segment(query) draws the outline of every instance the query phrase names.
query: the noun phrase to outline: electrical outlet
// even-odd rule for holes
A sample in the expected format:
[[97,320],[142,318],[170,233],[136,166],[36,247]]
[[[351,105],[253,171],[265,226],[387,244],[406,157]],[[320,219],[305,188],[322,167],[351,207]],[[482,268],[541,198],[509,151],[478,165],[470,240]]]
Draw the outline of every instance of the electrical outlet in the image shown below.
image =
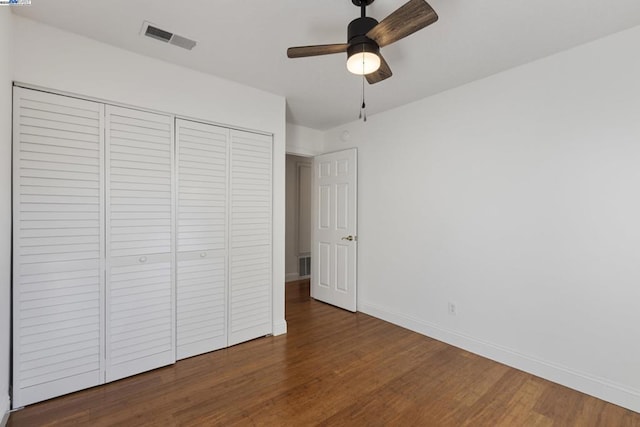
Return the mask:
[[452,302],[448,302],[448,311],[449,315],[455,316],[457,313],[457,309],[456,304]]

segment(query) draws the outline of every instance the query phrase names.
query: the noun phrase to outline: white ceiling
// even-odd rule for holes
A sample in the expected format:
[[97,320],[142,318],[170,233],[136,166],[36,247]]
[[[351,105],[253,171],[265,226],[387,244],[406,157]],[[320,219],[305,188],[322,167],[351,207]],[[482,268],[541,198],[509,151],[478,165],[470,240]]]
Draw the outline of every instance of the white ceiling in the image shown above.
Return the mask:
[[[33,0],[31,6],[14,8],[15,13],[119,47],[202,71],[286,97],[288,106],[286,119],[292,123],[323,130],[357,119],[361,94],[361,79],[346,70],[346,54],[297,59],[287,59],[286,48],[292,46],[346,42],[346,27],[351,20],[359,16],[359,11],[350,0],[106,0]],[[440,17],[439,22],[381,50],[394,73],[392,78],[366,88],[367,110],[370,115],[461,85],[566,49],[640,24],[640,0],[429,0]],[[198,41],[198,46],[191,52],[138,35],[145,19],[160,27]],[[368,15],[381,20],[407,0],[377,0],[368,8]]]

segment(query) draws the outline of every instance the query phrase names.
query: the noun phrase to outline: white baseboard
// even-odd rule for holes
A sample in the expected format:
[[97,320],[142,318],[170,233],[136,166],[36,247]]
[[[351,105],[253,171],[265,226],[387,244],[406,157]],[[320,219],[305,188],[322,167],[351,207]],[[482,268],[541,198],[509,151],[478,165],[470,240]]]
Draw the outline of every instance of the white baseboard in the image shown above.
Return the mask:
[[281,320],[283,321],[275,322],[273,325],[273,335],[275,336],[282,335],[287,333],[287,324],[286,320]]
[[304,276],[299,276],[298,273],[287,273],[285,277],[285,282],[297,281],[298,280],[307,279],[311,277],[310,275]]
[[287,273],[285,276],[285,282],[288,282],[298,280],[299,276],[297,272],[295,273]]
[[374,304],[363,302],[359,305],[359,310],[365,313],[405,328],[474,353],[512,367],[623,407],[640,413],[640,390],[631,389],[622,385],[559,365],[531,357],[501,346],[479,340],[403,314],[394,313]]
[[8,421],[10,414],[10,399],[8,395],[7,396],[1,397],[0,398],[0,415],[2,416],[0,420],[0,427],[5,427]]
[[300,280],[307,279],[311,277],[310,275],[302,276],[301,276],[297,273],[287,273],[285,277],[285,282],[297,281]]

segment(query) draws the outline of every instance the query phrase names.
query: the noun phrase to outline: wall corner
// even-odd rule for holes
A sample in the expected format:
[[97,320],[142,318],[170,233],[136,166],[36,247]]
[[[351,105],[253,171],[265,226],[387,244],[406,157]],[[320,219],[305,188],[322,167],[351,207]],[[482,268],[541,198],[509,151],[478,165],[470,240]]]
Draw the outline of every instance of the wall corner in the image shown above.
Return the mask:
[[10,399],[8,395],[7,395],[3,397],[2,396],[2,400],[0,403],[0,416],[1,414],[0,423],[0,427],[5,427],[9,419],[10,413]]

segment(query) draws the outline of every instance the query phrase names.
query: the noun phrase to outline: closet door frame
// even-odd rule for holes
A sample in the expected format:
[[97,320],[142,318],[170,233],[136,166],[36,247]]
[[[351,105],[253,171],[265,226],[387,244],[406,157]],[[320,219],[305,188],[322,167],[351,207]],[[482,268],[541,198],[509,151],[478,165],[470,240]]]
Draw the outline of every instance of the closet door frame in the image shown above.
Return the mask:
[[[177,243],[178,170],[177,163],[177,131],[176,120],[185,120],[226,129],[229,133],[227,149],[226,245],[226,270],[225,274],[226,292],[226,347],[254,338],[273,333],[274,258],[273,229],[274,224],[273,211],[274,182],[273,159],[273,134],[269,133],[222,124],[150,109],[132,107],[128,105],[62,91],[25,84],[14,83],[14,112],[16,108],[16,90],[26,90],[88,102],[100,105],[100,153],[99,157],[100,171],[100,268],[99,276],[100,284],[100,360],[99,379],[97,383],[86,384],[73,390],[74,391],[116,380],[110,377],[107,371],[108,364],[107,341],[107,310],[109,286],[107,278],[109,273],[109,240],[107,229],[109,222],[108,202],[110,194],[109,178],[107,114],[108,108],[113,107],[170,117],[172,142],[171,159],[171,196],[173,201],[171,205],[171,297],[173,302],[172,316],[173,364],[177,359],[177,264],[178,260]],[[270,138],[270,241],[270,254],[269,258],[270,280],[269,294],[270,308],[270,326],[263,328],[263,333],[257,336],[238,336],[231,341],[231,288],[232,238],[231,233],[232,135],[235,131]],[[13,252],[13,288],[20,285],[19,277],[20,263],[18,257],[21,239],[19,228],[20,210],[20,150],[16,148],[19,143],[19,130],[14,117],[12,186],[13,232],[12,246]],[[16,374],[13,374],[13,403],[22,406],[72,392],[70,391],[54,394],[39,393],[42,397],[26,401],[15,387]],[[20,306],[14,290],[12,299],[14,304],[12,313],[14,336],[16,328],[20,327]],[[13,373],[20,367],[19,347],[13,339]]]

